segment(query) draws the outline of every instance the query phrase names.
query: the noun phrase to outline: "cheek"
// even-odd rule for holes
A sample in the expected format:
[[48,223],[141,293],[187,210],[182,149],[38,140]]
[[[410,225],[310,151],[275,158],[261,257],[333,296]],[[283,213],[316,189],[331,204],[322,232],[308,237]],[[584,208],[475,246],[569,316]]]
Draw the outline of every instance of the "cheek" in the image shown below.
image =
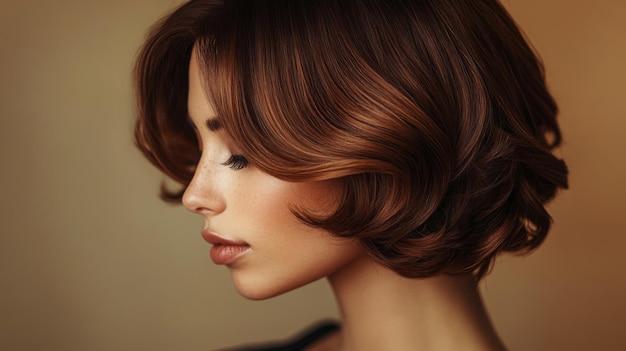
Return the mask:
[[[241,220],[260,229],[265,228],[270,231],[276,232],[291,231],[308,231],[312,229],[297,219],[291,210],[300,210],[323,216],[329,214],[334,210],[339,186],[330,182],[308,183],[290,183],[270,176],[254,168],[246,179],[238,184],[234,193],[235,200],[232,204],[231,212],[237,214]],[[296,240],[297,235],[294,235],[292,241]]]
[[238,291],[244,296],[251,299],[263,299],[278,295],[334,273],[362,254],[361,246],[356,242],[336,238],[319,229],[310,227],[300,222],[291,212],[289,205],[311,210],[322,214],[332,209],[334,189],[325,184],[300,184],[288,183],[269,177],[256,182],[250,182],[244,202],[237,212],[242,214],[240,226],[245,224],[247,235],[246,240],[252,247],[251,255],[239,265],[231,267],[234,283]]
[[301,222],[294,214],[292,210],[307,212],[322,216],[328,215],[335,209],[333,205],[334,189],[322,183],[306,184],[297,184],[285,182],[274,178],[270,178],[258,183],[256,189],[248,199],[246,213],[250,215],[248,225],[255,231],[255,235],[250,239],[257,241],[259,248],[273,253],[262,257],[268,261],[276,258],[292,259],[294,263],[300,260],[310,261],[315,260],[321,263],[332,263],[337,254],[342,251],[346,245],[347,241],[339,239],[320,229],[311,227]]
[[[285,234],[302,225],[291,212],[289,207],[290,195],[291,191],[286,186],[271,180],[266,179],[262,182],[249,182],[244,186],[240,187],[240,191],[237,195],[237,201],[231,202],[232,206],[231,213],[236,214],[234,220],[237,226],[245,227],[246,238],[242,238],[252,245],[266,243],[274,245],[280,245],[284,240],[288,240],[290,236],[280,234]],[[283,236],[281,240],[276,240],[278,236]]]

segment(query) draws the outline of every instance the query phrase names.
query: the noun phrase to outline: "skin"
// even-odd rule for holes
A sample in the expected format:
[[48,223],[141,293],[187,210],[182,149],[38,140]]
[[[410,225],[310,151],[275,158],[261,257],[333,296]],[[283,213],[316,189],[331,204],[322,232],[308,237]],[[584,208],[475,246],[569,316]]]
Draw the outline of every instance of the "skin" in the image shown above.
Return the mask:
[[250,244],[250,250],[229,266],[235,286],[242,295],[251,299],[265,299],[288,291],[328,275],[363,255],[363,250],[357,242],[336,238],[321,230],[312,228],[300,222],[291,212],[290,205],[321,209],[332,206],[336,187],[334,182],[300,183],[286,182],[271,176],[250,165],[238,170],[222,164],[239,151],[224,130],[211,130],[205,121],[217,118],[202,86],[195,51],[190,64],[190,77],[188,103],[188,113],[197,130],[202,146],[202,155],[194,176],[183,197],[184,207],[205,217],[204,230],[225,239]]
[[440,276],[426,279],[407,279],[375,263],[368,257],[359,243],[336,238],[321,230],[309,227],[299,222],[290,209],[292,205],[323,210],[333,208],[337,186],[333,181],[313,183],[294,183],[283,181],[260,171],[251,164],[238,170],[224,164],[233,154],[239,154],[238,148],[222,129],[209,128],[206,122],[217,117],[202,87],[200,72],[194,50],[190,64],[188,111],[202,145],[202,155],[193,178],[183,197],[185,207],[205,218],[204,230],[225,239],[249,245],[250,249],[228,266],[236,289],[248,299],[264,299],[284,293],[323,277],[327,277],[338,301],[342,323],[341,331],[326,338],[310,348],[310,350],[372,351],[389,350],[435,351],[440,350],[505,350],[487,316],[473,278],[469,276],[455,277]]

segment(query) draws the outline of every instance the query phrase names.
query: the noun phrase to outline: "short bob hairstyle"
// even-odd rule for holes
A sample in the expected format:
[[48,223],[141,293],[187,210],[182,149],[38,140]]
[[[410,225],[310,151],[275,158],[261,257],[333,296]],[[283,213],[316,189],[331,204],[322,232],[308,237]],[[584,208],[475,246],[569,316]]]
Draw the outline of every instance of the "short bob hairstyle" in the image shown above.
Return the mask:
[[[336,180],[342,189],[335,212],[323,218],[294,207],[293,212],[302,221],[340,237],[358,239],[374,260],[406,277],[425,277],[441,274],[455,275],[473,273],[478,279],[488,271],[495,257],[502,252],[524,253],[537,247],[545,238],[552,221],[544,206],[560,188],[567,188],[567,167],[551,151],[562,142],[556,119],[557,107],[546,87],[542,65],[498,0],[191,0],[155,25],[139,54],[135,68],[139,113],[135,134],[138,147],[153,164],[185,188],[190,183],[199,158],[198,143],[187,113],[188,69],[193,47],[196,46],[207,93],[223,127],[254,166],[279,179],[296,182]],[[161,189],[165,200],[180,201],[182,193]]]

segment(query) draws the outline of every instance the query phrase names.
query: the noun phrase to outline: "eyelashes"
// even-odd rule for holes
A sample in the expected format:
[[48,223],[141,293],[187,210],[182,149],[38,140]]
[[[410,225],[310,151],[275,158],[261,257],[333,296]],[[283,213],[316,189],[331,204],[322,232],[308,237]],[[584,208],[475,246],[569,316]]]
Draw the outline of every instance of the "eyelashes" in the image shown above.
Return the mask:
[[223,163],[222,164],[222,165],[227,166],[234,170],[240,170],[248,166],[249,161],[242,155],[232,155],[228,160]]

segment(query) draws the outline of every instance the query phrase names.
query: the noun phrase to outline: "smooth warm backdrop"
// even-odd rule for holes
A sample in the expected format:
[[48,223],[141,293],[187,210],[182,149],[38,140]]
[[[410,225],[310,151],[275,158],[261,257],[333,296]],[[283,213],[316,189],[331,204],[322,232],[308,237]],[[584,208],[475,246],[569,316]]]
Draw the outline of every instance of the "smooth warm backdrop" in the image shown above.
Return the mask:
[[[158,202],[156,195],[161,178],[132,146],[131,133],[134,108],[130,78],[133,58],[150,24],[178,4],[176,0],[48,1],[2,1],[0,16],[0,186],[0,350],[208,350],[244,342],[285,337],[322,318],[337,316],[329,289],[324,281],[269,301],[249,302],[235,294],[227,271],[210,263],[207,244],[199,236],[202,220],[180,208]],[[528,258],[503,257],[481,287],[495,323],[511,350],[626,350],[626,301],[626,220],[625,207],[626,189],[626,104],[626,2],[622,0],[508,0],[504,1],[546,62],[549,83],[561,107],[560,121],[566,137],[562,152],[571,167],[571,188],[550,207],[557,224],[544,246]]]

